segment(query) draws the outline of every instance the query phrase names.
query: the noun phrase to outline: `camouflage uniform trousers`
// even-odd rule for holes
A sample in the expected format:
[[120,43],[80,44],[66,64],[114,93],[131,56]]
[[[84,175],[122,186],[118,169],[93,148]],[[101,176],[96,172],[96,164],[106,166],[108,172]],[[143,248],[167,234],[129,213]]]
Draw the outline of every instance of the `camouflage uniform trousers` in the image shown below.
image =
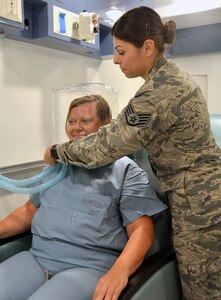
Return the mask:
[[176,252],[184,298],[187,300],[221,300],[221,173],[219,168],[206,168],[202,171],[194,170],[194,172],[185,172],[183,182],[183,186],[178,188],[171,192],[167,192],[172,216],[174,248]]

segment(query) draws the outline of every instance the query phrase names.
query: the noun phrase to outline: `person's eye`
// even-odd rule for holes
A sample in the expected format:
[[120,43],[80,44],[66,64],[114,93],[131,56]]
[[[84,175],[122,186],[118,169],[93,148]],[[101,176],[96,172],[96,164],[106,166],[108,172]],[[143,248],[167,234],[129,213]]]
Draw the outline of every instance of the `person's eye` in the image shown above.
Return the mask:
[[71,120],[68,120],[67,124],[70,126],[75,124],[76,122],[76,121],[69,119]]
[[90,121],[90,119],[83,119],[83,124],[88,124]]
[[116,50],[116,52],[114,52],[118,55],[122,55],[121,56],[125,54],[125,51],[123,50],[118,50],[120,49]]
[[115,55],[122,56],[125,54],[125,51],[117,49],[116,51],[115,49]]

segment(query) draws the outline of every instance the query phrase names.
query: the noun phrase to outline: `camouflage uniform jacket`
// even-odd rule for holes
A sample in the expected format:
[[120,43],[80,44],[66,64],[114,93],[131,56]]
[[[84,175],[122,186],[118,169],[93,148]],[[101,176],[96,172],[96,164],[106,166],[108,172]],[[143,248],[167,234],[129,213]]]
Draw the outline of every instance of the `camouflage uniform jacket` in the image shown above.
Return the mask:
[[107,164],[120,157],[134,152],[142,148],[146,149],[150,156],[150,160],[158,178],[163,191],[168,191],[180,187],[183,183],[184,171],[205,166],[204,165],[213,167],[219,165],[221,171],[221,152],[214,140],[211,130],[208,112],[205,101],[200,89],[192,79],[191,76],[178,67],[175,63],[162,57],[150,72],[145,82],[119,115],[117,120],[113,120],[111,124],[101,127],[98,132],[76,142],[69,142],[57,146],[58,155],[63,162],[89,168],[95,168],[99,166]]

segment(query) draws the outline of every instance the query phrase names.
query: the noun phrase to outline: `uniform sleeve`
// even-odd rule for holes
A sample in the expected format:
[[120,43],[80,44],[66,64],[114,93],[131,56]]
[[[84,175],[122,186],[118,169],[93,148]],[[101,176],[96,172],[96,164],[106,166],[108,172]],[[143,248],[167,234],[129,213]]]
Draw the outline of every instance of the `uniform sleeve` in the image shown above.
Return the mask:
[[142,170],[133,162],[132,162],[127,172],[123,187],[121,200],[120,203],[120,209],[123,220],[123,225],[126,226],[134,221],[139,218],[145,215],[150,217],[161,212],[168,208],[157,196],[154,190],[151,186],[146,173]]
[[30,199],[36,208],[39,208],[40,206],[40,193],[36,193],[38,194],[32,194],[30,195]]
[[142,144],[140,138],[140,128],[130,126],[124,123],[120,120],[113,120],[111,124],[101,127],[97,133],[91,134],[86,137],[74,142],[68,142],[63,144],[57,145],[57,149],[58,155],[61,161],[67,164],[76,165],[82,167],[91,168],[95,168],[111,163],[122,156],[130,154],[142,148]]
[[[167,131],[169,127],[172,127],[179,117],[182,108],[179,103],[182,98],[184,99],[184,105],[187,98],[188,90],[188,85],[184,84],[183,72],[182,72],[164,57],[162,57],[150,73],[146,81],[137,92],[135,96],[131,99],[126,107],[119,115],[118,119],[110,124],[101,128],[98,132],[76,142],[70,142],[58,145],[57,148],[58,155],[61,161],[68,164],[72,164],[88,168],[94,168],[111,163],[115,160],[125,155],[128,155],[142,148],[148,149],[148,146],[161,137],[162,132]],[[166,133],[164,138],[169,139]]]
[[142,91],[142,93],[134,97],[120,114],[117,119],[112,121],[111,124],[101,127],[97,133],[89,135],[86,137],[75,142],[68,142],[57,146],[58,155],[61,161],[67,164],[77,165],[81,167],[94,168],[111,163],[122,156],[131,154],[144,147],[154,139],[156,135],[170,127],[174,119],[170,109],[170,105],[164,101],[165,99],[160,93],[151,91]]

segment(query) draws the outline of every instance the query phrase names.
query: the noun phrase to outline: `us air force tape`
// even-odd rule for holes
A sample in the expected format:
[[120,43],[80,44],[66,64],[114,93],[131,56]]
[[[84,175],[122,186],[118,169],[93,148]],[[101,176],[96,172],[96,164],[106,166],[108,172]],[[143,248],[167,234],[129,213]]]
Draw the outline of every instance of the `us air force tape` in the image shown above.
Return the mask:
[[147,124],[150,117],[150,115],[149,114],[145,114],[139,113],[137,114],[135,113],[131,104],[129,104],[126,109],[125,112],[126,120],[128,125],[133,126],[145,126]]

